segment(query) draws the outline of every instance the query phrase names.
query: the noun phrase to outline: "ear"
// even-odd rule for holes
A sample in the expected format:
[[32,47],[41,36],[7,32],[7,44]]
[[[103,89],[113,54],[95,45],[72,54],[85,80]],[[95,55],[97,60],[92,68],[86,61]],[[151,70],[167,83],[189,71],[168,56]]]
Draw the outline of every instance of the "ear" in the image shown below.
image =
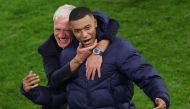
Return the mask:
[[97,24],[97,20],[94,16],[94,23],[96,29],[98,25]]

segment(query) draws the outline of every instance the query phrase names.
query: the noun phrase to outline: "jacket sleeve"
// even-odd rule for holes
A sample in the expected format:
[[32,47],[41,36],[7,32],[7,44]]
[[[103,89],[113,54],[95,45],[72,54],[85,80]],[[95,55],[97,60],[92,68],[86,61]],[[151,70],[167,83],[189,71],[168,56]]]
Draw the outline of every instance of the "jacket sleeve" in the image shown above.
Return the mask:
[[38,51],[42,58],[44,69],[45,72],[49,82],[50,80],[50,78],[53,72],[60,68],[60,59],[59,61],[60,54],[62,49],[58,46],[55,40],[54,35],[51,35],[43,44],[39,46]]
[[51,77],[51,81],[50,85],[53,87],[59,87],[65,85],[76,76],[76,73],[72,73],[70,67],[70,62],[76,54],[76,48],[74,47],[70,47],[72,46],[68,47],[64,49],[63,50],[61,56],[61,62],[63,66],[59,69],[54,72]]
[[96,31],[97,31],[97,39],[100,40],[106,39],[112,41],[113,41],[118,31],[119,27],[119,23],[115,20],[108,17],[109,16],[104,13],[100,11],[94,11],[93,14],[96,19],[97,19],[98,27]]
[[[57,44],[53,35],[51,36],[50,36],[48,40],[43,43],[38,49],[38,51],[42,58],[43,62],[44,69],[47,77],[48,79],[48,84],[50,84],[52,80],[51,77],[52,75],[56,73],[56,74],[58,73],[63,74],[61,73],[67,71],[67,68],[61,65],[60,60],[60,56],[62,49],[63,48],[60,48]],[[71,73],[64,73],[63,75],[65,79],[69,79],[73,77],[72,76]],[[69,60],[66,58],[68,57],[64,58],[64,62],[65,61]],[[65,64],[67,63],[66,61]]]
[[20,90],[22,94],[34,103],[37,104],[45,106],[56,106],[61,105],[65,103],[66,103],[66,93],[65,89],[56,89],[51,87],[39,86],[38,86],[34,88],[28,92],[25,92],[22,85],[21,86]]
[[134,81],[152,100],[154,103],[155,98],[159,97],[160,98],[161,98],[166,102],[167,108],[168,109],[170,104],[169,95],[166,88],[163,80],[152,66],[153,65],[148,64],[133,47],[129,43],[125,43],[121,45],[121,47],[120,52],[116,60],[120,70],[132,81]]

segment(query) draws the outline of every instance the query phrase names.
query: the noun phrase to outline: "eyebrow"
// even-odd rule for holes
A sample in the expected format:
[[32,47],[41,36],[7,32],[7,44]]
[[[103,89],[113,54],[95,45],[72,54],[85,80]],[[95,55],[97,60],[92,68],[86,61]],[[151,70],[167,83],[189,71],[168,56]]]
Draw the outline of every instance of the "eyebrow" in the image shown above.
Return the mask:
[[81,30],[85,28],[86,27],[92,26],[89,24],[85,25],[84,27],[80,28],[73,29],[76,30]]

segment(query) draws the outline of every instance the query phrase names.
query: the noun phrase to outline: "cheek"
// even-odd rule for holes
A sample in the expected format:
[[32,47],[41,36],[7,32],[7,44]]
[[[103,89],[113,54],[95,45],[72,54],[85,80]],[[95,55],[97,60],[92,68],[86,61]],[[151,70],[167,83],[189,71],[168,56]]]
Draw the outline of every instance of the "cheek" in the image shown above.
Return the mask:
[[54,30],[54,34],[56,37],[59,33],[59,32]]
[[68,32],[67,34],[66,32],[66,35],[71,37],[72,38],[73,37],[73,33],[72,32]]
[[96,29],[94,27],[89,33],[94,36],[96,35]]

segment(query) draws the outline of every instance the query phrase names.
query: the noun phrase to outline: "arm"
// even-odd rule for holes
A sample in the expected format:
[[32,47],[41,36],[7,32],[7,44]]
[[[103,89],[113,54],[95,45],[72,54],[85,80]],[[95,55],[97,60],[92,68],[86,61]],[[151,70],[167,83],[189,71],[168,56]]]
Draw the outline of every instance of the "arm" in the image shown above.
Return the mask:
[[30,71],[28,75],[23,79],[23,82],[21,86],[20,90],[22,94],[33,102],[33,103],[38,104],[45,106],[54,106],[54,105],[58,106],[66,102],[66,93],[64,89],[65,88],[60,89],[56,89],[51,87],[38,86],[39,78],[40,77],[36,75],[36,74],[31,71]]
[[25,91],[23,87],[23,85],[22,85],[20,90],[22,94],[34,103],[37,104],[45,106],[48,106],[61,105],[65,103],[66,103],[66,92],[67,91],[58,89],[42,86],[38,86],[32,89],[28,92]]
[[64,79],[68,80],[74,77],[73,76],[71,73],[66,72],[67,71],[69,71],[66,69],[69,69],[68,63],[67,65],[66,63],[69,62],[67,58],[67,57],[63,59],[68,62],[63,63],[65,64],[62,63],[62,66],[60,60],[60,55],[62,51],[62,48],[59,47],[54,37],[54,35],[51,35],[48,40],[43,43],[38,49],[38,51],[42,58],[44,67],[45,73],[48,79],[48,85],[51,84],[52,79],[51,78],[54,73],[58,74],[64,72],[64,71],[67,73],[65,73],[61,76],[64,76]]
[[[90,77],[91,77],[92,80],[94,80],[96,72],[97,71],[99,79],[101,77],[101,73],[100,70],[101,72],[102,57],[103,56],[97,55],[96,55],[92,53],[87,59],[86,64],[86,76],[89,81]],[[110,42],[109,40],[101,40],[96,47],[97,48],[98,48],[103,52],[106,50]]]
[[62,48],[61,48],[58,46],[56,40],[55,42],[54,34],[52,34],[44,43],[39,46],[38,51],[42,58],[44,69],[46,75],[48,79],[48,83],[49,83],[52,73],[61,67],[60,65],[60,61],[59,59]]
[[126,44],[121,45],[120,52],[118,55],[116,60],[119,67],[118,69],[120,69],[122,73],[124,73],[130,80],[135,82],[152,100],[155,104],[156,105],[158,105],[156,98],[159,98],[163,100],[166,104],[166,108],[168,109],[169,107],[169,102],[170,102],[168,93],[166,88],[164,82],[152,66],[145,61],[140,55],[129,43],[124,43]]
[[[67,83],[72,79],[67,75],[70,75],[70,77],[74,78],[76,74],[77,73],[75,73],[80,66],[82,64],[86,61],[87,57],[92,53],[92,49],[97,45],[97,41],[95,41],[93,45],[89,47],[86,48],[82,48],[81,44],[80,43],[77,49],[76,55],[74,56],[70,55],[74,53],[70,53],[76,51],[71,48],[65,48],[62,53],[61,58],[70,58],[72,59],[67,62],[62,62],[67,64],[65,64],[65,65],[58,70],[53,73],[51,77],[51,86],[55,87],[59,87],[66,84]],[[62,61],[64,61],[63,59]]]
[[119,28],[119,24],[116,20],[109,18],[109,16],[103,12],[99,11],[94,11],[93,14],[94,16],[97,20],[98,25],[97,32],[98,33],[97,36],[98,40],[101,40],[106,39],[110,41],[114,40],[115,37],[117,33]]

